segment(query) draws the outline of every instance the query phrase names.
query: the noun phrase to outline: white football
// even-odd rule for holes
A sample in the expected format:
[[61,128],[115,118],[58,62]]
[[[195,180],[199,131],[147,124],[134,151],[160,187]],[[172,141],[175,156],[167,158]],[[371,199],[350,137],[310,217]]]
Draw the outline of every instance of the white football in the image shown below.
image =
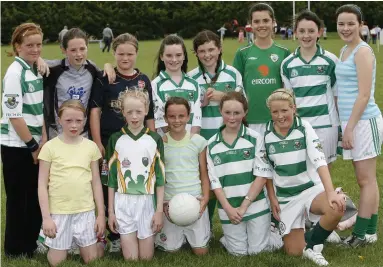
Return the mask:
[[188,226],[192,224],[199,219],[200,201],[195,197],[187,193],[181,193],[176,195],[170,200],[169,205],[169,216],[173,223],[179,226]]

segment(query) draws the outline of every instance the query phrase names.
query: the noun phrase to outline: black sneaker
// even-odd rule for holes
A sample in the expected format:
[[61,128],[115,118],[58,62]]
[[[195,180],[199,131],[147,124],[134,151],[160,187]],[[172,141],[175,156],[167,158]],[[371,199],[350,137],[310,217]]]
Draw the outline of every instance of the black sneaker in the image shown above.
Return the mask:
[[341,245],[347,247],[355,248],[363,246],[367,244],[367,242],[366,238],[362,239],[352,234],[343,240],[342,241]]

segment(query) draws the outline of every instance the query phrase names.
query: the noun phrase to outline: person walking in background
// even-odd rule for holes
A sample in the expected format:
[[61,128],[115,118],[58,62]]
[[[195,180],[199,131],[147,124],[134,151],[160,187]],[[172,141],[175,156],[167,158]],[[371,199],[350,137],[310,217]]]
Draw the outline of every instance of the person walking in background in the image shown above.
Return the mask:
[[68,28],[69,27],[65,26],[64,27],[60,32],[58,36],[58,42],[60,43],[60,47],[62,47],[62,43],[64,35],[68,32]]
[[221,28],[216,31],[220,33],[220,37],[222,43],[223,42],[224,36],[227,29],[223,26]]
[[374,29],[373,27],[370,31],[370,33],[373,45],[374,44],[376,44],[377,35],[375,27]]
[[244,31],[242,28],[240,31],[239,29],[238,37],[238,41],[239,43],[243,43],[244,41]]
[[42,48],[43,33],[40,27],[33,23],[25,23],[16,27],[12,35],[11,45],[16,56],[14,61],[7,70],[3,80],[1,132],[1,154],[6,201],[6,218],[4,240],[4,252],[6,256],[14,257],[21,256],[31,257],[37,246],[36,242],[42,222],[37,192],[39,168],[37,158],[41,148],[45,141],[43,119],[43,78],[37,71],[36,63],[40,55]]
[[369,34],[370,34],[368,26],[365,21],[362,21],[362,25],[360,30],[360,34],[362,35],[363,42],[364,41],[368,43],[369,39]]
[[110,50],[111,43],[114,37],[113,38],[113,33],[111,29],[109,24],[107,24],[105,28],[103,30],[103,40],[105,44],[103,49],[102,50],[103,53],[107,47],[107,49],[108,53]]
[[245,27],[247,41],[248,43],[249,44],[253,43],[253,28],[252,30],[251,24],[247,24]]
[[323,36],[324,40],[327,40],[327,28],[324,24],[323,31]]

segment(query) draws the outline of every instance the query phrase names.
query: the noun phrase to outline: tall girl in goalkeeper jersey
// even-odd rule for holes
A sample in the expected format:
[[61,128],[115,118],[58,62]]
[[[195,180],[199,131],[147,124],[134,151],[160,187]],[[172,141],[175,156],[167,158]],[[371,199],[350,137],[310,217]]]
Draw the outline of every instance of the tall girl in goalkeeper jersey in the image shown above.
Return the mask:
[[[344,213],[345,207],[345,195],[335,193],[321,144],[315,132],[310,124],[296,115],[296,108],[292,91],[287,89],[278,89],[271,94],[267,101],[272,119],[266,126],[266,131],[264,137],[266,156],[266,161],[270,163],[269,167],[272,171],[273,183],[267,182],[269,197],[274,217],[280,220],[279,228],[284,242],[284,249],[288,255],[303,256],[322,266],[328,265],[322,254],[323,244],[326,239],[336,227]],[[319,221],[307,235],[306,244],[304,235],[305,219],[306,214],[313,222]],[[276,189],[276,197],[275,195],[273,182]]]
[[[193,49],[198,61],[198,67],[188,72],[189,76],[197,81],[200,86],[202,99],[202,112],[201,135],[208,141],[218,130],[222,125],[223,120],[219,110],[219,103],[224,94],[231,91],[236,91],[243,92],[242,77],[240,73],[233,67],[225,63],[222,59],[222,46],[221,41],[218,35],[209,30],[205,30],[198,33],[193,40]],[[212,193],[212,198],[209,202],[208,208],[210,224],[212,229],[212,219],[217,201]]]
[[156,73],[157,77],[151,82],[154,106],[155,129],[162,135],[168,131],[167,124],[164,118],[164,107],[167,100],[173,96],[182,97],[188,101],[191,108],[190,120],[187,125],[187,130],[192,133],[199,133],[201,125],[201,111],[200,90],[197,82],[186,74],[188,61],[188,57],[186,47],[182,38],[172,34],[164,38],[161,44],[156,61],[157,61],[157,68]]
[[376,79],[376,59],[372,48],[362,40],[359,33],[362,26],[362,12],[357,5],[345,5],[336,10],[338,35],[347,44],[341,49],[340,59],[336,67],[336,73],[338,84],[338,107],[343,133],[343,158],[353,161],[354,170],[360,190],[360,196],[358,216],[352,234],[344,241],[347,246],[356,247],[368,243],[373,243],[377,241],[376,228],[377,230],[379,204],[380,200],[376,174],[377,156],[381,155],[381,148],[383,136],[383,122],[381,111],[375,102],[374,98]]
[[295,27],[294,31],[298,39],[300,46],[289,56],[281,63],[281,75],[285,88],[292,89],[296,98],[296,102],[297,112],[300,117],[310,123],[318,136],[323,148],[326,159],[329,166],[337,157],[338,132],[339,120],[336,108],[336,100],[337,86],[335,74],[335,66],[338,60],[335,55],[323,49],[317,42],[323,30],[323,26],[321,21],[315,13],[306,10],[299,14],[295,19]]
[[[169,130],[163,138],[164,142],[166,174],[165,197],[164,211],[167,216],[164,219],[164,226],[162,230],[156,237],[156,245],[160,248],[166,251],[177,251],[187,241],[196,255],[202,255],[208,253],[208,244],[210,237],[210,228],[208,214],[206,208],[209,198],[210,185],[207,171],[206,154],[206,140],[198,134],[190,134],[186,129],[186,125],[189,120],[190,114],[190,107],[188,103],[184,98],[178,97],[170,97],[165,105],[165,119],[168,124]],[[200,200],[200,218],[191,225],[183,227],[173,224],[168,218],[168,202],[171,198],[180,193],[188,193]]]

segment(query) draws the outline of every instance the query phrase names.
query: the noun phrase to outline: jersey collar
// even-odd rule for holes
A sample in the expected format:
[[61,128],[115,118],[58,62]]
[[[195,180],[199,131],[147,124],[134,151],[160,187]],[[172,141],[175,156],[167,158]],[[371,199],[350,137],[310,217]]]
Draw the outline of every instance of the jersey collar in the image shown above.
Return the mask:
[[275,127],[274,129],[274,124],[272,120],[269,121],[266,126],[266,131],[269,132],[273,132],[278,138],[283,139],[284,139],[289,136],[292,131],[297,128],[301,126],[302,124],[301,118],[297,116],[295,116],[294,121],[290,129],[289,130],[288,134],[286,136],[282,136],[276,132]]
[[166,71],[162,70],[161,70],[159,74],[159,75],[162,81],[163,80],[169,80],[174,86],[178,88],[182,87],[182,85],[184,81],[184,80],[187,76],[184,72],[180,72],[182,73],[182,78],[179,84],[175,83]]
[[127,125],[126,125],[120,129],[122,130],[121,131],[125,134],[132,138],[132,139],[136,141],[137,140],[142,136],[150,131],[150,129],[145,127],[143,127],[143,128],[137,135],[131,134],[133,133],[129,130]]
[[222,131],[226,126],[225,124],[220,127],[218,131],[218,133],[216,139],[217,142],[221,142],[225,144],[226,146],[230,148],[234,148],[239,138],[243,137],[246,133],[246,128],[244,124],[242,123],[238,132],[237,137],[231,145],[227,144],[224,140],[222,135]]
[[[219,65],[219,67],[216,74],[218,74],[219,76],[219,74],[222,70],[226,69],[226,65],[227,66],[222,59]],[[216,75],[211,75],[208,71],[207,72],[205,68],[205,72],[209,77],[211,79]]]
[[20,57],[16,56],[15,59],[19,64],[20,62],[20,65],[24,68],[22,69],[29,70],[31,69],[31,67],[25,60]]
[[316,52],[310,61],[310,62],[306,62],[302,57],[300,51],[301,46],[300,48],[300,46],[296,48],[296,50],[294,52],[294,56],[298,56],[304,63],[308,64],[312,61],[318,56],[322,55],[326,52],[325,51],[319,44],[316,44],[317,50]]

